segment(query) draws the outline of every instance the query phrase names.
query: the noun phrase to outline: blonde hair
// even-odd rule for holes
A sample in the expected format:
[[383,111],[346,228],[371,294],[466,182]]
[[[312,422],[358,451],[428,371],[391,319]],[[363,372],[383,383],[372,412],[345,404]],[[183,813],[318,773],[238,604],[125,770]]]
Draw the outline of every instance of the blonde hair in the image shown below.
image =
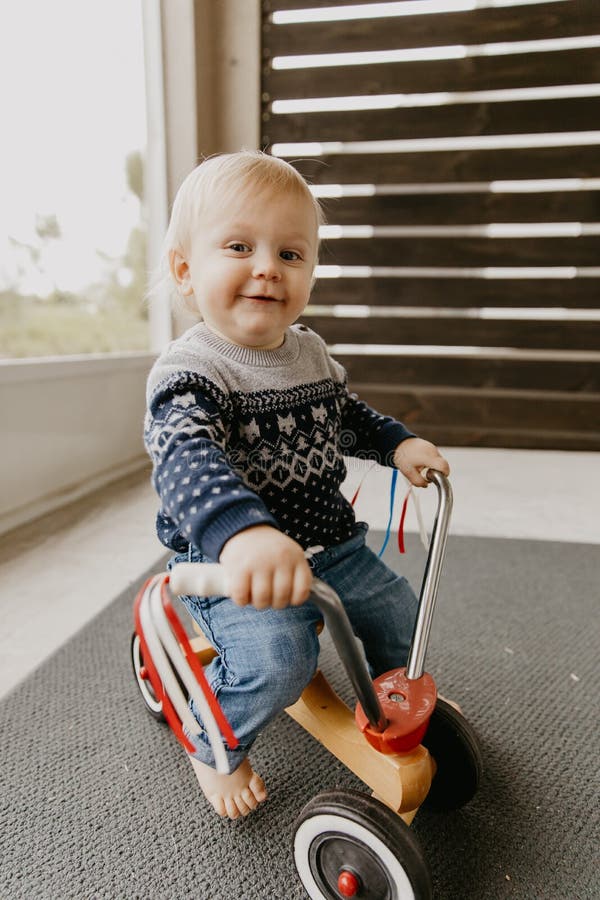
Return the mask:
[[190,172],[180,186],[174,200],[169,224],[164,240],[158,272],[150,293],[154,293],[167,286],[172,299],[182,299],[170,269],[170,257],[173,251],[177,251],[187,259],[190,251],[190,237],[193,226],[207,209],[217,202],[221,205],[225,204],[231,196],[238,194],[245,189],[264,190],[291,194],[307,199],[314,208],[316,232],[325,219],[321,206],[310,190],[309,185],[294,167],[283,160],[259,151],[242,150],[234,153],[220,154],[207,158]]

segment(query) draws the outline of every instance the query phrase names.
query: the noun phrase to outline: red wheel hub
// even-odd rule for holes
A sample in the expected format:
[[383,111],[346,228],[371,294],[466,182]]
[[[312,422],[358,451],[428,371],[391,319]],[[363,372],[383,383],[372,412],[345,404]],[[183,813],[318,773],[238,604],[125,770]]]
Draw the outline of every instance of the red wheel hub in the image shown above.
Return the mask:
[[337,888],[340,893],[345,897],[355,897],[360,889],[360,883],[356,875],[352,872],[348,870],[343,870],[339,873]]
[[143,680],[148,680],[149,678],[149,673],[145,666],[142,666],[139,671],[140,678]]

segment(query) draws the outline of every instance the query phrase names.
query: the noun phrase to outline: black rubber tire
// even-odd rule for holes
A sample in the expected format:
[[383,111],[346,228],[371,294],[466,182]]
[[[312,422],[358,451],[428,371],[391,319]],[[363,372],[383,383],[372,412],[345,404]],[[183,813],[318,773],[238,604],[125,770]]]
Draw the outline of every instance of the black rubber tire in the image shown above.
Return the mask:
[[422,743],[429,751],[437,764],[437,770],[429,792],[422,806],[435,811],[450,811],[462,807],[472,799],[478,788],[483,772],[483,759],[476,733],[461,713],[448,703],[438,698],[435,709]]
[[363,900],[430,900],[433,891],[427,864],[416,836],[398,815],[379,801],[360,792],[348,789],[323,792],[311,800],[303,809],[294,826],[293,844],[295,865],[301,881],[311,900],[340,900],[342,896],[337,889],[337,878],[341,869],[349,869],[359,880],[361,887],[356,896]]
[[142,679],[140,675],[140,671],[143,664],[143,655],[139,637],[135,631],[132,635],[130,647],[130,655],[133,671],[145,706],[150,715],[157,721],[162,722],[166,722],[161,703],[156,697],[149,679]]

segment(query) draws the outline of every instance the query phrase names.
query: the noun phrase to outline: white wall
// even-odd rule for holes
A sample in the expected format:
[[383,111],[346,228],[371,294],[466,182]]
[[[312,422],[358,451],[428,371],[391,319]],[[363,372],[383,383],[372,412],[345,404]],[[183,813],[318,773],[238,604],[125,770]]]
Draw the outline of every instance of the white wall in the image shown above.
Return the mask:
[[234,152],[242,148],[255,149],[259,147],[261,123],[261,0],[229,0],[217,3],[213,0],[194,0],[196,77],[197,153],[199,157],[221,152]]
[[142,440],[146,376],[155,356],[143,352],[111,356],[92,356],[42,360],[0,361],[0,421],[2,425],[0,479],[0,533],[20,524],[143,465],[147,461]]

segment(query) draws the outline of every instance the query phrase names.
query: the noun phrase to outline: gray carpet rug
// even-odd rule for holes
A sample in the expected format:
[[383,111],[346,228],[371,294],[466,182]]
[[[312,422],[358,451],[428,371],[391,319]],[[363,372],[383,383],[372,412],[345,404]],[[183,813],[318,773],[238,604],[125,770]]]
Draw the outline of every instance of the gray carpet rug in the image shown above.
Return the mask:
[[[192,770],[168,728],[153,721],[144,708],[130,670],[129,645],[135,584],[55,654],[0,704],[2,763],[0,770],[0,894],[1,900],[86,898],[165,900],[295,900],[305,896],[294,871],[290,849],[294,818],[315,793],[335,786],[361,788],[362,784],[284,714],[272,723],[255,747],[254,764],[269,782],[270,800],[256,814],[231,824],[211,815],[196,786]],[[461,701],[465,714],[480,735],[486,770],[478,796],[464,809],[447,815],[420,811],[413,825],[428,857],[437,900],[599,898],[600,882],[595,864],[598,841],[597,751],[598,695],[598,617],[600,546],[450,537],[427,664],[443,694]],[[388,549],[387,560],[418,586],[425,554],[409,535],[407,556]],[[323,639],[322,668],[346,697],[349,689],[327,637]],[[372,546],[380,546],[380,535],[373,534]]]

